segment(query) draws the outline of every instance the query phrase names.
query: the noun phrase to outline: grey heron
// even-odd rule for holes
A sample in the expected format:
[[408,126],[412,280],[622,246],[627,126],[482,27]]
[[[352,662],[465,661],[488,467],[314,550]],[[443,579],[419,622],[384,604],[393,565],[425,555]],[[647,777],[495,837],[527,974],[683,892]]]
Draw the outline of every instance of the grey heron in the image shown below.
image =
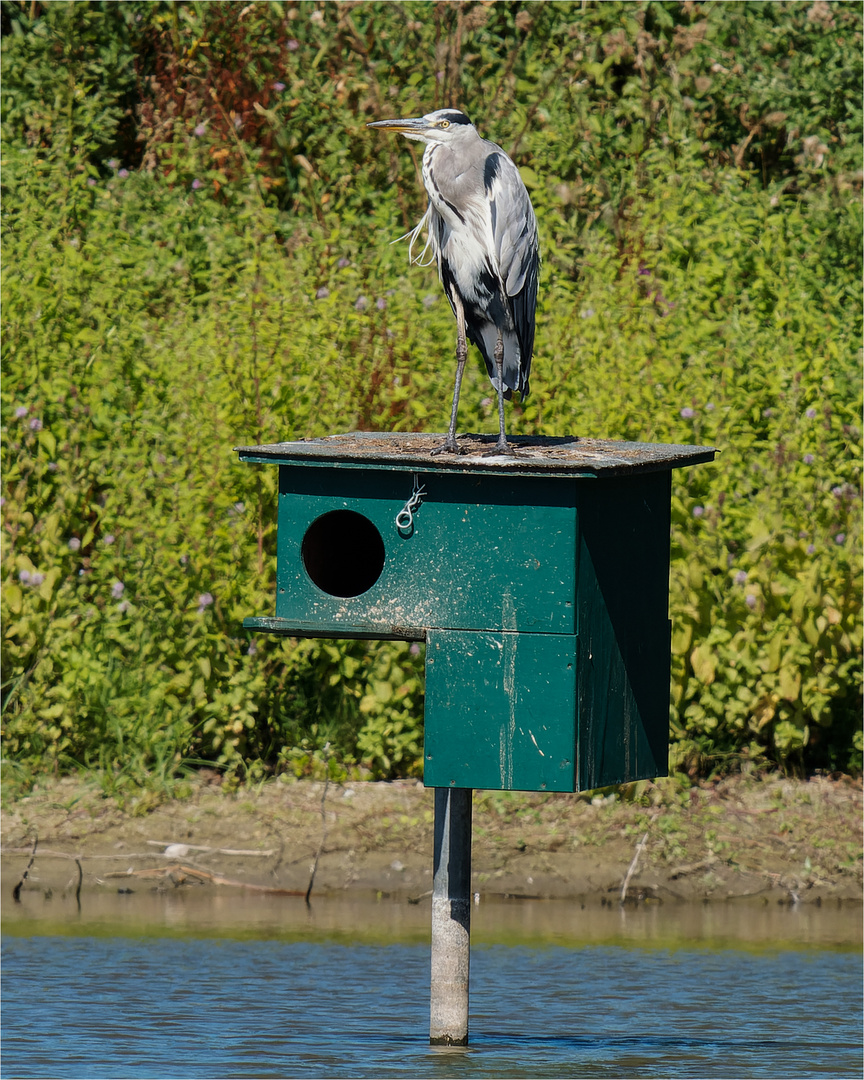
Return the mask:
[[[422,180],[430,201],[419,224],[401,239],[409,238],[409,260],[420,263],[429,247],[438,265],[439,277],[457,321],[456,374],[451,417],[445,444],[432,451],[457,453],[456,424],[461,384],[467,356],[467,338],[479,349],[498,397],[499,433],[495,452],[509,453],[505,431],[504,402],[517,391],[523,401],[527,398],[534,337],[539,265],[539,246],[536,220],[530,198],[517,168],[501,147],[482,138],[463,111],[443,108],[418,118],[374,121],[366,126],[394,131],[425,144],[422,161]],[[429,238],[415,260],[412,247],[425,226]]]

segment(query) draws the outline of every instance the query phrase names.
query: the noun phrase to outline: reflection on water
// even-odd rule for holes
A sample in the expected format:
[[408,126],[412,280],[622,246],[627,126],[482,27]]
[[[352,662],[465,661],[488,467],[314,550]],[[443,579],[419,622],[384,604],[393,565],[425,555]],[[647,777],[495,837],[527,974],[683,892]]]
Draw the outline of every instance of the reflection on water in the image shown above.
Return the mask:
[[475,909],[471,980],[471,1047],[447,1053],[426,1046],[428,1018],[428,906],[392,902],[318,901],[307,915],[301,901],[200,892],[83,897],[80,918],[74,906],[25,893],[25,902],[4,912],[2,1077],[456,1077],[861,1076],[860,912],[799,908],[673,907],[622,912],[559,902],[482,904]]
[[[128,895],[112,891],[83,893],[80,913],[71,894],[45,899],[39,891],[24,892],[22,904],[13,905],[4,897],[3,922],[5,932],[66,934],[225,937],[240,939],[320,940],[386,944],[429,942],[430,899],[413,905],[401,900],[348,897],[314,897],[310,911],[301,898],[201,888],[159,890],[146,887]],[[852,949],[862,945],[861,907],[849,904],[799,905],[735,902],[719,904],[643,904],[637,907],[603,906],[565,900],[524,901],[484,899],[472,911],[472,941],[479,943],[584,945],[615,944],[650,947],[700,944],[710,948],[762,949],[775,947]]]

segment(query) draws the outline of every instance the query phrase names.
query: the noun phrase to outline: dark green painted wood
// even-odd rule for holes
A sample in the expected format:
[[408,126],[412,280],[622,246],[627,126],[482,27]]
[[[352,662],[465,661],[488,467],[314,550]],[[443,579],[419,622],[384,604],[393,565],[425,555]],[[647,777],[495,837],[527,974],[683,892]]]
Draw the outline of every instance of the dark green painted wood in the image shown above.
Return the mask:
[[345,638],[365,640],[388,640],[425,641],[426,630],[422,628],[404,629],[392,627],[390,632],[384,633],[378,625],[371,625],[364,629],[362,622],[353,626],[347,634],[344,624],[295,619],[286,619],[265,616],[243,618],[243,629],[260,632],[265,632],[284,637],[311,638]]
[[[666,773],[669,705],[668,590],[671,468],[713,458],[713,449],[575,440],[522,440],[523,458],[461,457],[443,462],[428,455],[429,436],[364,434],[242,450],[244,460],[280,463],[276,616],[249,618],[243,626],[282,635],[426,640],[425,781],[429,786],[575,791]],[[416,481],[426,489],[410,528],[397,528],[396,517],[411,496]]]
[[[333,628],[335,636],[350,636],[356,628],[365,636],[377,629],[382,637],[418,638],[429,625],[466,629],[499,629],[571,634],[574,629],[575,483],[544,479],[520,480],[511,477],[416,474],[426,491],[409,533],[398,529],[394,520],[412,493],[414,474],[374,469],[360,475],[333,468],[308,469],[283,466],[280,470],[276,616],[302,624],[319,623]],[[303,541],[312,523],[325,514],[345,510],[357,512],[377,526],[387,552],[383,571],[374,586],[357,597],[330,596],[312,583],[302,557]],[[362,557],[348,528],[341,557],[348,562]]]
[[580,532],[577,595],[578,671],[579,789],[587,789],[666,774],[668,765],[670,646],[668,599],[670,515],[670,473],[614,480],[596,487],[580,505]]
[[575,638],[571,635],[471,632],[430,629],[427,638],[426,669],[426,711],[424,757],[424,783],[437,787],[476,787],[486,789],[572,791],[575,783],[576,713]]

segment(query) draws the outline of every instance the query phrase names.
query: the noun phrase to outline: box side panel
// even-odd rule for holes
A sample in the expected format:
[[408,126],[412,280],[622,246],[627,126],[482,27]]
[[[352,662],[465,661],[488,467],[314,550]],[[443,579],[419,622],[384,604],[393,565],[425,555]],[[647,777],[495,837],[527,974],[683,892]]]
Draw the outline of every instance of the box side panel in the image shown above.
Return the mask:
[[579,505],[580,538],[577,573],[579,787],[586,789],[662,775],[668,771],[670,648],[668,601],[670,507],[670,474],[659,473],[634,479],[609,480],[586,493]]
[[575,637],[568,635],[497,633],[430,630],[427,637],[424,763],[424,781],[427,786],[509,790],[575,791]]
[[[280,467],[276,617],[290,621],[337,628],[389,635],[431,626],[483,630],[505,629],[547,633],[573,633],[575,620],[575,509],[559,500],[573,501],[572,483],[508,477],[417,476],[426,490],[409,530],[397,528],[396,517],[412,494],[413,474],[377,469],[359,479],[356,471],[346,478],[335,470]],[[315,521],[336,510],[350,510],[371,522],[380,534],[384,552],[383,570],[371,586],[357,596],[332,596],[313,582],[304,558],[304,539]],[[351,561],[359,550],[348,529],[334,558]]]

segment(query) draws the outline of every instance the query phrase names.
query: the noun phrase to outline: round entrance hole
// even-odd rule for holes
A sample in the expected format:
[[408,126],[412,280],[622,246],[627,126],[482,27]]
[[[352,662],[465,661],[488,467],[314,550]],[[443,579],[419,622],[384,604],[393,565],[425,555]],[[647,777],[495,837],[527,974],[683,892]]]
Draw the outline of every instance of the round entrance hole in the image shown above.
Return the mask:
[[324,592],[337,597],[355,597],[369,590],[380,577],[385,561],[385,547],[379,531],[369,519],[354,511],[338,510],[323,514],[309,526],[302,542],[301,553],[304,565],[311,580]]

